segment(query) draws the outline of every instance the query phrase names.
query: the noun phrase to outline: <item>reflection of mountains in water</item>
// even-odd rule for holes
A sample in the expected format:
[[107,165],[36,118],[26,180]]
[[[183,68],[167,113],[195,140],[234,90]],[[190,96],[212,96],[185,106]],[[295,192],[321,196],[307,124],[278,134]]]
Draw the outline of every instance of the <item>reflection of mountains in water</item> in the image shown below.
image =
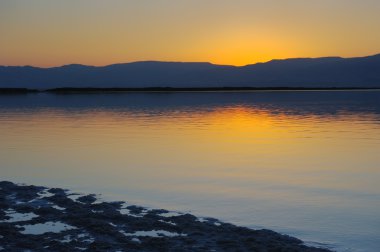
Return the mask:
[[173,112],[190,113],[200,113],[219,109],[235,107],[243,107],[254,110],[264,110],[269,113],[277,113],[309,115],[361,114],[359,113],[380,115],[380,91],[273,91],[269,92],[188,92],[166,93],[126,93],[104,94],[81,94],[59,95],[45,93],[41,93],[22,95],[6,95],[0,96],[0,110],[14,110],[26,111],[24,110],[58,109],[64,112],[73,113],[77,111],[94,110],[101,110],[118,112],[147,113],[152,116]]
[[132,88],[155,87],[172,87],[176,88],[193,87],[308,87],[380,87],[380,55],[356,58],[341,58],[337,57],[288,59],[284,60],[273,60],[265,63],[261,63],[239,67],[232,66],[218,65],[207,63],[156,62],[152,61],[110,65],[101,67],[78,65],[68,65],[60,67],[42,68],[28,66],[22,67],[0,67],[0,87],[14,87],[47,89],[61,87],[117,87]]

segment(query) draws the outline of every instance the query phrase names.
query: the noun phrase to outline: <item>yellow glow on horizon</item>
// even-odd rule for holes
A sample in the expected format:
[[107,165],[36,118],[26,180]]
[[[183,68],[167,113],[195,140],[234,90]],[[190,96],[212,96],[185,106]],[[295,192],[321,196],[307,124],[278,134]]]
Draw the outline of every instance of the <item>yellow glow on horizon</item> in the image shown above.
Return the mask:
[[0,65],[30,65],[47,67],[74,63],[99,66],[111,64],[147,60],[170,61],[205,62],[232,65],[243,65],[283,58],[336,56],[351,57],[372,55],[380,52],[380,33],[378,28],[380,1],[369,0],[357,1],[352,0],[318,1],[290,0],[286,1],[270,0],[238,0],[234,1],[220,0],[183,0],[131,1],[109,0],[56,1],[38,0],[31,1],[19,0],[5,0],[0,2]]

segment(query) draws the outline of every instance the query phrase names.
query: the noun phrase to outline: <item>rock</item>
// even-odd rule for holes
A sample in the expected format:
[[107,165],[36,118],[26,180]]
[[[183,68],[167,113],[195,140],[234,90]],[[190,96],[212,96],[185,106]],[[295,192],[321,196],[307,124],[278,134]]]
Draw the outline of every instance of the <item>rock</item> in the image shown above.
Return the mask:
[[[4,180],[0,185],[0,242],[5,251],[22,251],[26,250],[41,251],[181,251],[294,251],[320,252],[329,250],[304,246],[301,240],[269,230],[254,230],[225,223],[212,218],[204,218],[200,219],[190,214],[171,214],[168,210],[158,209],[149,210],[143,207],[134,205],[127,206],[128,211],[121,215],[120,210],[126,206],[125,202],[99,202],[94,194],[80,196],[73,200],[67,197],[74,194],[59,188],[48,189],[43,187],[17,185]],[[39,235],[22,234],[23,226],[39,224],[48,222],[59,223],[72,227],[70,229],[63,228],[60,232],[50,232]],[[15,222],[5,222],[7,209],[12,209],[18,213],[33,213],[39,216],[30,220]]]

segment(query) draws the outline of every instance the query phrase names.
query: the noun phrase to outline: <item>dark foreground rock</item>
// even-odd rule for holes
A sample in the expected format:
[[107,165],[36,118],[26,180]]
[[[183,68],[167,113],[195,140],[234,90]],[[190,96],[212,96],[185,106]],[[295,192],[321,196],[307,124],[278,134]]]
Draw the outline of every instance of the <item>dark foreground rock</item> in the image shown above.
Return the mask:
[[63,189],[21,185],[17,185],[10,182],[0,182],[0,250],[7,251],[280,251],[327,251],[329,250],[304,246],[301,240],[268,230],[254,230],[226,223],[210,218],[198,218],[189,214],[183,214],[161,210],[152,210],[137,206],[128,205],[124,202],[99,202],[94,195],[77,195]]

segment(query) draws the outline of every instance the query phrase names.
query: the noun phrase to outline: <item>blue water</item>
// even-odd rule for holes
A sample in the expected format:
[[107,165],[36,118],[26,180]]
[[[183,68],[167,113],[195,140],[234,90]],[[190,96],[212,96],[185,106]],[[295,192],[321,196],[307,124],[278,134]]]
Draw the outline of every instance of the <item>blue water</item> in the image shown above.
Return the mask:
[[215,217],[225,221],[254,228],[267,228],[298,237],[309,244],[332,248],[338,251],[378,251],[380,241],[380,91],[292,91],[288,92],[245,92],[92,94],[61,95],[39,94],[0,96],[0,174],[2,179],[25,183],[68,188],[81,192],[101,193],[104,199],[117,199],[151,207],[190,212],[197,215]]

